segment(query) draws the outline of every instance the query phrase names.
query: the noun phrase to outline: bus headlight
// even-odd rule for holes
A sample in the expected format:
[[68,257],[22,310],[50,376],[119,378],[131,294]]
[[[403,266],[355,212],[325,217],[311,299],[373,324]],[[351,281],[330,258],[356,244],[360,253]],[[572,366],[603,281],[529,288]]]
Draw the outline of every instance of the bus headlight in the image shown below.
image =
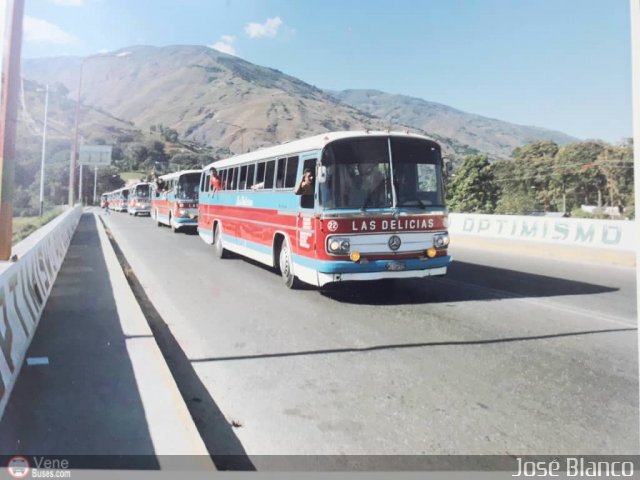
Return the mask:
[[329,240],[328,245],[328,249],[329,253],[336,254],[348,254],[350,250],[350,241],[348,238],[340,237],[334,237]]
[[186,210],[182,209],[181,209],[178,211],[179,215],[183,216],[187,215],[187,214]]
[[449,244],[449,238],[448,234],[444,233],[446,234],[438,234],[434,235],[433,240],[433,245],[437,248],[446,248]]

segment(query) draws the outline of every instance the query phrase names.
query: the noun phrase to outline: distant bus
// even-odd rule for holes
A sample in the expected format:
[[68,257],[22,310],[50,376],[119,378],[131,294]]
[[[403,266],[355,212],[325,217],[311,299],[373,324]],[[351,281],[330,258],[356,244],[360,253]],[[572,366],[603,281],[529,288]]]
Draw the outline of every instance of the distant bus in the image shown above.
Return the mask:
[[163,191],[154,186],[152,190],[152,196],[151,215],[158,226],[168,225],[174,233],[184,227],[198,227],[198,187],[201,175],[201,170],[185,170],[161,176],[164,186]]
[[[423,136],[405,133],[381,132],[334,132],[303,139],[214,162],[203,169],[199,192],[198,232],[203,240],[213,245],[217,257],[222,257],[227,250],[243,255],[278,269],[287,287],[292,288],[297,280],[320,287],[333,282],[422,277],[445,274],[452,258],[446,253],[449,241],[443,183],[443,162],[439,145]],[[315,177],[315,185],[308,194],[296,195],[295,191],[306,169]],[[211,167],[218,170],[221,189],[211,188]]]
[[122,212],[127,211],[127,205],[129,193],[129,187],[123,187],[109,193],[109,209],[115,211]]
[[151,183],[139,183],[129,187],[129,193],[128,197],[127,210],[130,215],[136,216],[139,214],[150,214],[151,210]]
[[108,196],[110,192],[106,192],[101,194],[100,205],[101,208],[105,208],[107,202]]

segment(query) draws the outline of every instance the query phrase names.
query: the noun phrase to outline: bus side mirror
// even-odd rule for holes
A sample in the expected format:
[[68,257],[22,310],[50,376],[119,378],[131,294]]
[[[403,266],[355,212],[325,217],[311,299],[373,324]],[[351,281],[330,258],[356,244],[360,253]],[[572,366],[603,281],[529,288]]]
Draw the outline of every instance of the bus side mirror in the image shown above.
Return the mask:
[[318,165],[317,175],[317,179],[318,183],[325,183],[327,179],[327,176],[326,167],[322,165]]
[[447,157],[443,157],[444,171],[445,175],[448,176],[453,172],[453,162],[451,158]]

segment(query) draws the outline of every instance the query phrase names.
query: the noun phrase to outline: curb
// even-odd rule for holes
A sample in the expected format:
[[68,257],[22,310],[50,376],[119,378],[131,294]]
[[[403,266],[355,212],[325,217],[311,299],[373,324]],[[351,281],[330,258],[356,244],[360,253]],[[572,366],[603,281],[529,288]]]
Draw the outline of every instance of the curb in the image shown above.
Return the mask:
[[150,435],[161,469],[173,469],[176,465],[176,461],[170,457],[165,458],[161,456],[189,455],[189,462],[192,469],[216,471],[216,469],[180,393],[175,381],[148,324],[145,316],[132,291],[108,237],[104,226],[98,215],[94,212],[98,226],[98,233],[114,296],[123,333],[127,336],[126,343],[147,420]]

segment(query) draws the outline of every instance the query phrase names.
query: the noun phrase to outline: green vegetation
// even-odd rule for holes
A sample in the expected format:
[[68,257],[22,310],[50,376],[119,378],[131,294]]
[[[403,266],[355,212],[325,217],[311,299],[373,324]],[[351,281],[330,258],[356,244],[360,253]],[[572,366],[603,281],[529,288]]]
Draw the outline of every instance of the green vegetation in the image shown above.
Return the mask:
[[618,145],[612,145],[596,141],[588,141],[569,144],[561,147],[550,141],[534,142],[515,149],[512,154],[513,160],[501,160],[490,163],[486,157],[475,155],[466,157],[462,165],[454,173],[448,187],[448,198],[451,211],[471,213],[528,214],[535,211],[550,212],[570,212],[574,216],[589,218],[605,218],[609,216],[602,213],[588,214],[580,209],[581,205],[606,206],[615,207],[627,218],[634,218],[635,211],[633,201],[633,146],[630,140]]
[[15,245],[32,233],[55,218],[63,212],[63,208],[55,208],[44,213],[42,217],[37,216],[31,217],[18,217],[13,219],[12,236],[12,244]]

